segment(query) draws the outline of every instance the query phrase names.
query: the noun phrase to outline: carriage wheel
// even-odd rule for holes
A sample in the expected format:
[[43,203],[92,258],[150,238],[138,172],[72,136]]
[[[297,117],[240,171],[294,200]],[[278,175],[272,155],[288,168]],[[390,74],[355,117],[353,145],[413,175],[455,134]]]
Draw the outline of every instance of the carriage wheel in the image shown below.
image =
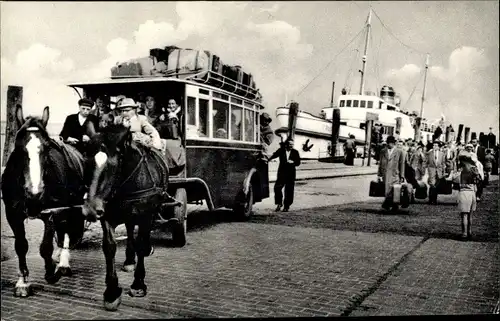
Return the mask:
[[246,196],[242,194],[241,198],[244,198],[244,201],[240,203],[236,204],[233,210],[238,217],[244,220],[248,220],[251,217],[253,208],[253,189],[251,184],[249,188],[248,192]]
[[186,244],[187,222],[187,194],[185,188],[177,188],[175,195],[175,199],[181,202],[181,205],[174,208],[174,217],[179,220],[172,226],[172,237],[174,246],[178,247],[182,247]]

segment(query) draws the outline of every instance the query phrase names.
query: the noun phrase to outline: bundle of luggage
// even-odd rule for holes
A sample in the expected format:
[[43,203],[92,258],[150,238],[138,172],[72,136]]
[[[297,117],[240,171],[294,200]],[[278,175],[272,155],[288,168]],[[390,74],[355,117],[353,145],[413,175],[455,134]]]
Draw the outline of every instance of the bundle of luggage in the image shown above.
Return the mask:
[[[423,182],[419,181],[416,187],[409,183],[395,184],[392,187],[392,191],[393,203],[399,205],[403,208],[407,208],[412,201],[412,196],[414,188],[415,190],[414,194],[416,199],[423,199],[427,198],[427,185]],[[371,181],[369,191],[369,197],[385,197],[385,185],[383,181]]]
[[255,91],[256,89],[256,84],[251,73],[245,72],[241,66],[233,66],[224,64],[218,56],[206,50],[184,49],[174,46],[168,46],[163,49],[159,48],[150,49],[150,56],[130,60],[126,62],[118,64],[111,69],[112,78],[139,76],[178,74],[196,72],[210,71],[220,76],[227,77],[235,82],[249,87]]

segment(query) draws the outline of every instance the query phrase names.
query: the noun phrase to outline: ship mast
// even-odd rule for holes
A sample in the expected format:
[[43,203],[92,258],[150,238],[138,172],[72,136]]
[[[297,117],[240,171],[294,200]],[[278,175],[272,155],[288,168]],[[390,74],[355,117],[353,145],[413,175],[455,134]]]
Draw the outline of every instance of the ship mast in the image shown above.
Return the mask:
[[423,118],[423,111],[425,96],[426,84],[427,74],[429,63],[429,54],[427,54],[426,59],[425,67],[424,82],[423,90],[422,95],[421,101],[420,118],[424,119]]
[[370,6],[369,16],[368,14],[367,23],[367,29],[365,43],[364,54],[362,60],[363,64],[362,66],[362,70],[360,70],[361,76],[360,91],[359,95],[363,95],[365,83],[365,78],[364,78],[366,67],[367,53],[368,49],[369,39],[371,27],[371,18],[372,10]]

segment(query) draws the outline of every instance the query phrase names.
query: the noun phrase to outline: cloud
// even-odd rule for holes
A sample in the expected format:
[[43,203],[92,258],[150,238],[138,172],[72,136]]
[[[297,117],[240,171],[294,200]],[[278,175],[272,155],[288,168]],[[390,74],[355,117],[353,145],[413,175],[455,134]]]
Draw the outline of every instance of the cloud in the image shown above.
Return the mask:
[[284,95],[300,89],[310,77],[309,71],[300,67],[303,60],[309,58],[313,51],[313,46],[302,41],[300,30],[287,22],[278,20],[262,23],[252,22],[252,12],[246,3],[223,2],[219,3],[193,2],[178,2],[175,7],[180,20],[177,25],[164,21],[149,20],[139,25],[130,38],[115,38],[106,46],[108,57],[78,75],[86,79],[108,77],[112,66],[119,62],[135,57],[148,55],[150,48],[174,45],[184,48],[204,49],[220,56],[224,63],[243,66],[246,71],[252,73],[265,99],[272,109],[283,102]]
[[[481,132],[487,132],[490,126],[498,129],[498,80],[488,71],[492,68],[491,61],[486,55],[483,49],[465,46],[452,50],[445,66],[438,65],[429,67],[424,105],[424,117],[431,120],[439,118],[442,112],[448,120],[454,124],[456,129],[460,123],[466,124],[472,131]],[[419,112],[423,87],[422,69],[412,64],[408,64],[402,67],[389,70],[385,75],[402,97],[403,108]],[[413,91],[413,96],[408,100]]]
[[421,68],[414,64],[405,64],[404,66],[398,69],[391,69],[386,73],[386,77],[390,79],[405,79],[409,77],[413,77],[421,73]]
[[78,97],[74,91],[66,86],[62,80],[63,78],[68,76],[74,69],[74,64],[71,59],[62,55],[61,51],[47,46],[43,44],[37,43],[18,52],[14,59],[1,58],[1,100],[0,104],[2,112],[2,119],[5,119],[6,111],[6,99],[7,89],[9,85],[23,86],[23,106],[25,115],[32,114],[41,114],[44,107],[48,105],[52,107],[51,118],[52,122],[58,122],[63,121],[65,116],[68,112],[68,101],[74,102]]

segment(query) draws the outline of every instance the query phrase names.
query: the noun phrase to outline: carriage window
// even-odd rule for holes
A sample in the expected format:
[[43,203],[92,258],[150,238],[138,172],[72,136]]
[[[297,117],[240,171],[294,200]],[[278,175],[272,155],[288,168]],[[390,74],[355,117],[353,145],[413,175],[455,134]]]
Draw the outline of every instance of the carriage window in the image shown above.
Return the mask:
[[368,101],[368,107],[366,108],[373,108],[373,101]]
[[340,103],[339,107],[344,107],[345,105],[345,100],[341,100]]
[[254,111],[248,110],[244,110],[245,116],[245,141],[250,142],[254,142],[255,140],[255,127],[254,127],[256,120]]
[[353,100],[353,107],[358,107],[359,103],[359,101],[357,100]]
[[244,104],[245,107],[252,108],[253,110],[254,106],[252,103],[250,103],[245,101]]
[[202,137],[208,137],[208,123],[209,117],[208,112],[209,108],[209,101],[205,99],[199,99],[199,135]]
[[229,104],[225,102],[213,100],[213,111],[212,115],[213,123],[213,138],[223,138],[228,139],[228,122]]
[[379,103],[379,109],[383,109],[382,106],[383,106],[383,102],[381,100]]
[[224,94],[222,94],[218,92],[213,92],[213,97],[216,98],[224,100],[229,100],[229,96]]
[[242,121],[242,117],[243,109],[240,107],[233,105],[231,105],[231,139],[236,140],[242,140],[242,126],[243,122]]
[[200,94],[209,95],[209,90],[201,89],[200,87],[199,92]]
[[196,98],[192,97],[187,97],[187,124],[190,125],[194,125],[196,124],[195,120],[196,114],[195,106]]
[[351,107],[351,100],[347,100],[346,103],[346,107]]
[[362,100],[361,102],[360,100],[360,106],[361,108],[365,108],[366,106],[366,101]]

